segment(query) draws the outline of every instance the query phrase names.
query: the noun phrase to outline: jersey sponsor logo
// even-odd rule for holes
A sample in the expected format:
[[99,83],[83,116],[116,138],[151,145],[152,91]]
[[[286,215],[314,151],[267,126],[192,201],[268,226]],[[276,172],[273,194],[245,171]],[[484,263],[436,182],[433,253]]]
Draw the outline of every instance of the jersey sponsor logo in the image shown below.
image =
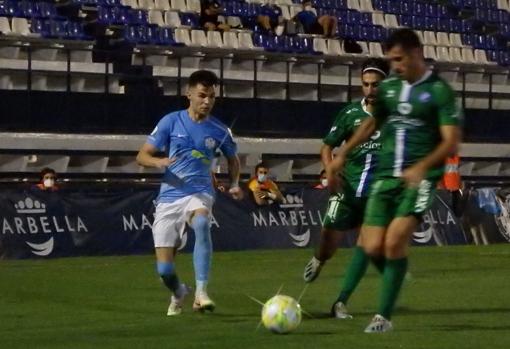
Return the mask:
[[355,119],[354,122],[354,126],[359,126],[361,123],[361,119]]
[[204,141],[206,148],[211,150],[215,148],[216,146],[216,141],[215,139],[211,137],[207,137]]
[[200,159],[204,164],[210,164],[211,162],[211,160],[207,158],[207,156],[203,153],[195,149],[194,148],[191,152],[191,156],[196,159]]
[[412,119],[404,117],[400,115],[393,115],[389,117],[388,122],[391,123],[395,123],[400,124],[401,127],[412,128],[414,128],[424,126],[424,122],[422,120],[416,119]]
[[424,103],[430,101],[431,97],[430,93],[426,92],[424,92],[420,94],[419,99],[420,101]]
[[384,97],[389,98],[393,98],[395,96],[396,92],[395,90],[389,90],[386,92],[386,96]]
[[376,140],[380,137],[381,133],[380,130],[376,130],[372,135],[370,138],[372,139],[370,140]]
[[409,115],[412,111],[413,108],[411,104],[406,102],[401,102],[403,103],[399,103],[397,107],[398,112],[403,115]]

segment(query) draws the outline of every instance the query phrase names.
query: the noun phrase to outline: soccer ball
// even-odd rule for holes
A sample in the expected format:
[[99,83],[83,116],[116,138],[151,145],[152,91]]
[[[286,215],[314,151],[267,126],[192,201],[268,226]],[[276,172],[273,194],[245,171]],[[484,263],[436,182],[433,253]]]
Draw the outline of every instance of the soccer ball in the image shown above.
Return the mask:
[[284,295],[276,295],[268,300],[264,305],[262,311],[262,322],[264,326],[272,332],[281,334],[290,332],[296,329],[300,323],[302,318],[300,305],[296,300],[291,297]]

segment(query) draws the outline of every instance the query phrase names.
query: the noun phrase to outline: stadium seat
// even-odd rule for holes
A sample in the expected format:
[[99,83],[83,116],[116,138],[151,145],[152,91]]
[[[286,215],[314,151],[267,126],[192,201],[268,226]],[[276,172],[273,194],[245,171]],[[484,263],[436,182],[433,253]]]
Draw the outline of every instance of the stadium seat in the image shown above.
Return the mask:
[[339,40],[335,39],[327,39],[327,54],[330,55],[336,56],[340,56],[344,54],[341,43]]
[[461,47],[463,46],[462,42],[461,35],[457,33],[450,33],[449,36],[451,45],[455,47]]
[[[31,32],[30,27],[26,18],[15,17],[11,19],[11,25],[12,33],[17,35],[21,35],[25,36],[30,35]],[[32,22],[36,20],[35,18]]]
[[186,3],[186,5],[187,11],[192,12],[194,12],[200,14],[201,10],[201,5],[200,0],[187,0]]
[[149,10],[148,13],[148,19],[149,23],[154,24],[161,26],[165,26],[165,22],[163,16],[163,12],[162,12],[158,10]]
[[436,56],[438,61],[446,62],[450,62],[451,60],[450,53],[448,47],[444,46],[437,46],[436,49]]
[[449,49],[449,53],[450,57],[453,62],[458,62],[463,63],[462,55],[461,53],[461,49],[458,47],[450,47]]
[[174,32],[175,37],[175,41],[178,43],[180,43],[186,46],[190,46],[191,44],[190,32],[188,29],[184,28],[176,28]]
[[149,24],[147,11],[140,9],[135,9],[137,10],[132,10],[128,13],[130,14],[129,21],[130,24],[144,25],[148,25]]
[[154,0],[138,0],[138,8],[146,10],[152,10],[156,7],[155,4]]
[[426,59],[437,60],[436,49],[435,51],[435,46],[429,45],[424,45],[423,49],[424,51],[424,56]]
[[11,29],[8,17],[0,17],[0,33],[4,35],[8,35],[11,33]]
[[229,31],[223,33],[223,47],[228,48],[234,49],[238,49],[240,45],[239,46],[239,41],[236,33],[231,31]]
[[386,26],[386,24],[384,18],[384,14],[376,12],[375,12],[373,13],[372,14],[372,21],[374,25]]
[[497,0],[497,8],[500,9],[508,11],[510,11],[509,2],[506,0]]
[[204,47],[208,44],[206,35],[204,31],[202,30],[191,30],[191,46],[196,47]]
[[436,33],[433,31],[423,31],[423,43],[426,45],[432,45],[434,46],[438,44],[437,38],[436,37]]
[[245,49],[250,50],[255,48],[253,41],[252,36],[250,32],[241,32],[238,34],[239,44],[239,48],[241,49]]
[[180,27],[181,25],[181,20],[178,13],[174,11],[166,11],[164,15],[165,23],[167,26],[175,28],[176,27]]
[[155,0],[155,4],[154,9],[160,10],[162,11],[166,11],[170,10],[170,5],[169,0]]
[[399,22],[398,24],[397,17],[393,14],[386,14],[384,17],[384,21],[386,24],[385,26],[389,28],[398,28],[399,26]]
[[369,50],[370,56],[382,58],[384,55],[381,44],[377,42],[370,42],[369,45]]
[[438,45],[447,46],[447,47],[451,46],[450,38],[448,33],[444,32],[438,32],[436,33],[437,41]]
[[313,43],[313,50],[316,52],[320,52],[324,54],[328,54],[328,48],[326,39],[322,38],[314,38]]
[[138,0],[123,0],[122,3],[125,6],[131,7],[132,9],[136,9],[141,8],[138,4]]
[[485,50],[477,49],[475,49],[474,52],[474,59],[477,64],[489,64]]
[[170,0],[170,8],[173,10],[181,12],[185,12],[187,9],[185,0]]
[[353,10],[360,11],[362,10],[360,4],[364,2],[369,2],[371,1],[367,1],[361,0],[362,1],[354,0],[347,0],[347,6],[348,8]]
[[199,28],[199,19],[197,15],[193,13],[180,13],[179,16],[180,14],[181,25],[187,26],[191,28]]
[[371,1],[360,1],[360,11],[367,12],[374,12],[374,8]]
[[38,15],[38,11],[37,10],[36,5],[34,2],[26,1],[19,1],[18,4],[18,10],[20,14],[20,17],[30,18],[34,17]]
[[465,63],[471,64],[475,64],[476,63],[472,49],[467,47],[462,47],[461,50],[462,61]]
[[[207,31],[206,40],[207,38],[206,46],[212,48],[222,48],[223,46],[223,40],[220,32],[219,31],[215,31],[209,30],[211,31]],[[192,33],[192,43],[193,41],[193,31]]]

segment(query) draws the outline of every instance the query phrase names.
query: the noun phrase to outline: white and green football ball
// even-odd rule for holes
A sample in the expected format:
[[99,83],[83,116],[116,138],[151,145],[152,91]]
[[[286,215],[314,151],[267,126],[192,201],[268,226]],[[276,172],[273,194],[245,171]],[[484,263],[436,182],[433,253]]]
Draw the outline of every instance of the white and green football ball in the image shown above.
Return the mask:
[[285,295],[276,295],[268,300],[264,305],[262,311],[262,322],[264,326],[272,332],[281,334],[290,332],[294,330],[299,326],[302,317],[300,304],[293,298]]

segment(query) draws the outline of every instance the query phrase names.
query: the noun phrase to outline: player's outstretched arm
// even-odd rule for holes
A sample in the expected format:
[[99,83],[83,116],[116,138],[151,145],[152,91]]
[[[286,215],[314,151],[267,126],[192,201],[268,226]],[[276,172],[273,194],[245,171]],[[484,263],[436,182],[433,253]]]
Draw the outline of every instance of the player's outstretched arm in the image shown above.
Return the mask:
[[147,167],[165,168],[171,165],[177,159],[173,158],[171,159],[167,157],[162,158],[154,156],[158,150],[155,146],[151,145],[152,144],[145,143],[140,149],[137,155],[136,160],[139,165]]
[[324,169],[326,169],[329,164],[332,160],[332,155],[333,147],[329,145],[325,144],[323,144],[320,151],[321,161]]
[[443,164],[447,157],[457,152],[461,139],[461,132],[460,127],[453,125],[444,125],[440,127],[441,141],[435,149],[425,157],[415,164],[402,172],[402,177],[409,186],[414,187],[419,185],[421,181],[425,178],[426,172],[431,168]]
[[240,161],[238,155],[233,155],[235,156],[227,157],[229,177],[230,177],[230,185],[229,194],[236,200],[240,200],[244,197],[243,192],[239,185],[240,169]]
[[328,180],[328,186],[332,192],[337,192],[340,186],[338,175],[343,169],[348,154],[356,147],[369,139],[376,129],[376,119],[372,117],[368,117],[361,123],[349,140],[342,145],[335,156],[326,168],[326,173]]

